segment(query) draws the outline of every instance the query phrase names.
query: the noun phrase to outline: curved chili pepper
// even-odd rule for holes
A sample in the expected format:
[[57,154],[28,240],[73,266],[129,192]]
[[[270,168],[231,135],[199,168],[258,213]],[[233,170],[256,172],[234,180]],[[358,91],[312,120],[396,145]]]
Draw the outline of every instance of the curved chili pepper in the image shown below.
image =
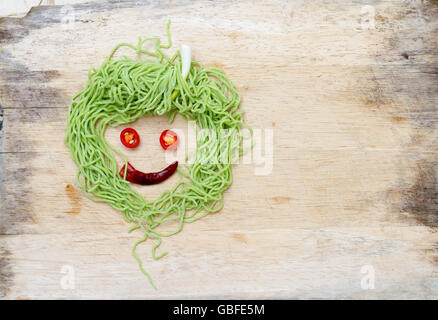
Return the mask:
[[[126,180],[136,184],[145,185],[150,185],[157,184],[165,180],[171,176],[176,170],[178,165],[178,161],[176,161],[164,169],[158,172],[150,173],[146,173],[136,170],[128,161],[128,166],[126,176]],[[118,174],[124,179],[125,168],[124,164]]]

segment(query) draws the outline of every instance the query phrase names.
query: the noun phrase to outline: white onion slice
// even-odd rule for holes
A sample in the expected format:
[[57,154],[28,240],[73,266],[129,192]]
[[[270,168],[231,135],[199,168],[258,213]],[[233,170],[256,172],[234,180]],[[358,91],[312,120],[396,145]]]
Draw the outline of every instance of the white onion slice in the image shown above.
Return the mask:
[[180,49],[182,62],[182,75],[185,80],[190,70],[191,64],[191,47],[187,45],[183,44],[182,44]]

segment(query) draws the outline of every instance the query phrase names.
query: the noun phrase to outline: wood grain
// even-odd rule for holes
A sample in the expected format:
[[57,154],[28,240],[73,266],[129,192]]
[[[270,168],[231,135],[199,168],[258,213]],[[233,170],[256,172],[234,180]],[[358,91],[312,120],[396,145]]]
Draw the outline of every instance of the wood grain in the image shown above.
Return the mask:
[[[24,18],[5,18],[0,20],[0,176],[1,180],[0,243],[0,296],[5,299],[88,298],[438,298],[438,166],[437,162],[438,120],[438,3],[434,1],[274,1],[267,2],[189,1],[167,2],[129,1],[73,5],[75,24],[65,25],[65,6],[35,8]],[[153,290],[131,256],[130,249],[141,233],[127,234],[128,226],[119,213],[102,203],[94,203],[82,196],[74,181],[76,167],[63,143],[69,99],[83,87],[90,67],[99,65],[117,42],[135,42],[138,36],[165,36],[164,26],[169,17],[175,49],[182,43],[191,44],[195,61],[223,68],[242,94],[246,120],[253,128],[274,130],[274,164],[272,174],[254,175],[255,164],[236,164],[233,170],[233,185],[225,194],[225,206],[221,212],[184,227],[183,232],[165,240],[160,250],[169,250],[169,255],[157,262],[150,257],[151,242],[139,247],[139,253],[160,290]],[[143,118],[134,125],[142,136],[142,150],[130,155],[144,170],[163,166],[165,156],[155,141],[167,123],[161,118]],[[362,266],[371,265],[375,271],[375,289],[361,289]],[[75,289],[63,289],[60,284],[65,264],[75,269]],[[375,29],[364,28],[362,10],[366,4],[375,9]],[[166,184],[140,189],[151,200],[175,182],[169,179]],[[108,140],[116,145],[119,127],[107,132]],[[178,118],[174,127],[185,128],[185,122]]]

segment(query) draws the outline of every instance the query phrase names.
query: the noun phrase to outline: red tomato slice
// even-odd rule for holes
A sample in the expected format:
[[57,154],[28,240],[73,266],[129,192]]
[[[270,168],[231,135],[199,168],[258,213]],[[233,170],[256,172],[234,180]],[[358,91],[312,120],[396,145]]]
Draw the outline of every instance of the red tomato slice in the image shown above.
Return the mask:
[[120,135],[120,139],[123,145],[128,148],[133,148],[137,147],[140,141],[140,138],[138,133],[134,129],[130,128],[123,129]]
[[177,147],[178,143],[179,143],[177,134],[174,132],[170,130],[165,130],[161,133],[160,138],[160,143],[163,149],[166,150],[171,150]]

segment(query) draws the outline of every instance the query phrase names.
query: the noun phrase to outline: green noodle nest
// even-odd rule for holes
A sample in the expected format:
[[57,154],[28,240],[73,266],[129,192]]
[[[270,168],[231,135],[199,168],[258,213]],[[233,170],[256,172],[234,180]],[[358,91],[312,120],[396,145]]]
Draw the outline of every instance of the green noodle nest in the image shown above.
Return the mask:
[[[134,224],[130,231],[140,228],[144,233],[144,237],[137,241],[133,248],[133,254],[139,264],[140,269],[149,279],[154,286],[135,251],[137,245],[149,238],[156,240],[152,249],[152,255],[157,260],[168,252],[156,256],[156,249],[160,245],[162,237],[170,236],[180,231],[185,222],[193,222],[212,212],[219,211],[223,205],[223,192],[232,184],[232,166],[234,151],[238,151],[237,156],[242,155],[242,129],[247,127],[242,119],[241,96],[221,69],[211,67],[206,69],[199,63],[193,61],[189,73],[185,81],[181,72],[181,58],[179,50],[171,59],[160,49],[171,47],[171,42],[168,23],[167,27],[168,45],[161,45],[159,38],[140,39],[137,46],[125,43],[117,45],[99,69],[90,69],[86,87],[73,98],[69,110],[65,143],[70,149],[72,157],[79,169],[76,176],[77,183],[87,197],[95,201],[108,203],[114,208],[122,212],[126,221]],[[118,171],[123,164],[117,163],[115,156],[117,154],[127,163],[127,158],[103,137],[107,126],[113,127],[132,122],[143,116],[166,115],[171,124],[177,112],[186,119],[195,121],[199,129],[208,129],[214,134],[197,134],[197,147],[194,162],[178,168],[180,180],[172,189],[164,191],[156,200],[147,200],[130,186],[129,182],[119,176]],[[124,45],[135,50],[137,54],[148,54],[151,58],[140,60],[133,60],[125,57],[117,60],[111,59],[116,50]],[[177,227],[171,232],[158,231],[157,227],[168,221],[176,221]],[[155,51],[144,50],[143,46],[146,41],[155,41]],[[222,156],[221,161],[215,161],[217,153]]]

